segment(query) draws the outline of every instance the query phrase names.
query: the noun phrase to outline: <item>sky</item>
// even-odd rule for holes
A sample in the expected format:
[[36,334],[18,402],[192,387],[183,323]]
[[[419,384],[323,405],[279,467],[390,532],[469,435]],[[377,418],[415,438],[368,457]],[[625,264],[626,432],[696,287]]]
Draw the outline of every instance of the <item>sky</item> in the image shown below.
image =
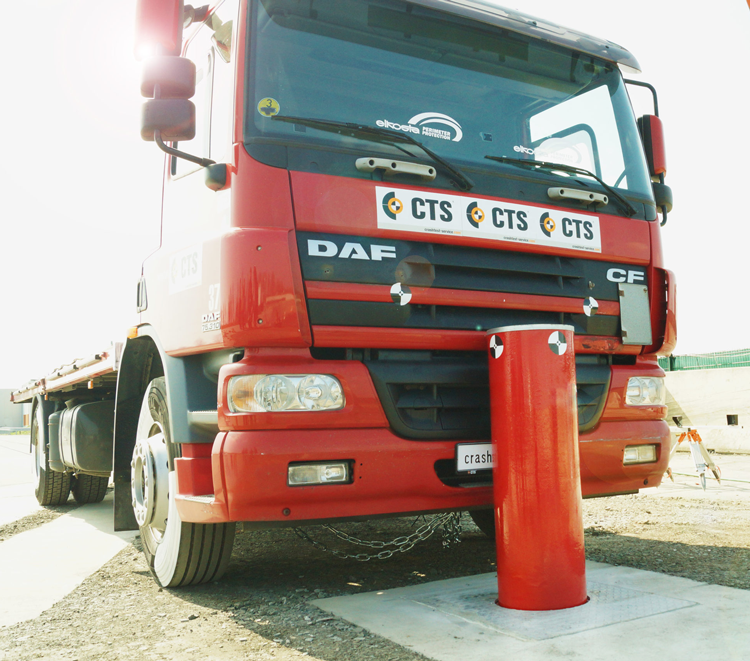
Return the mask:
[[[113,340],[121,340],[135,321],[135,295],[141,262],[159,243],[162,155],[154,145],[139,137],[139,63],[133,58],[135,0],[25,0],[20,21],[11,21],[2,41],[5,89],[0,107],[2,156],[0,166],[0,388],[16,388],[32,378],[40,378],[59,365],[104,349]],[[750,261],[750,216],[744,199],[750,180],[750,116],[746,81],[750,64],[750,10],[745,0],[718,0],[696,12],[679,1],[629,0],[625,3],[596,0],[510,0],[498,3],[618,43],[634,53],[644,72],[634,77],[657,86],[669,160],[666,183],[673,187],[675,206],[662,233],[666,266],[676,273],[678,286],[678,354],[750,348],[750,311],[745,294],[745,269]],[[651,111],[649,96],[632,94],[637,115]]]

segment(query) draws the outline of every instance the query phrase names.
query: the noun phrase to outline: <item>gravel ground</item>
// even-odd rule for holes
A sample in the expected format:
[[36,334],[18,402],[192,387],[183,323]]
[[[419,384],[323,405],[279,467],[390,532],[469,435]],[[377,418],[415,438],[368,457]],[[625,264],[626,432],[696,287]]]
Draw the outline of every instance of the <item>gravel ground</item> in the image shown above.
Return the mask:
[[[424,657],[321,611],[308,603],[315,598],[386,589],[495,570],[495,546],[463,515],[462,543],[445,550],[439,533],[407,553],[397,555],[388,560],[363,563],[338,558],[318,550],[286,530],[238,533],[232,561],[226,576],[215,584],[177,590],[162,590],[153,582],[136,541],[60,602],[34,620],[0,630],[0,661],[24,661],[32,659],[95,660],[113,659],[202,660],[270,659],[289,660],[303,657],[332,661],[405,661]],[[588,559],[635,567],[750,590],[750,499],[659,498],[651,494],[583,501]],[[412,532],[420,523],[408,518],[339,526],[365,539],[389,539]],[[0,538],[39,524],[39,513],[0,529]],[[344,550],[327,532],[311,527],[310,535]]]

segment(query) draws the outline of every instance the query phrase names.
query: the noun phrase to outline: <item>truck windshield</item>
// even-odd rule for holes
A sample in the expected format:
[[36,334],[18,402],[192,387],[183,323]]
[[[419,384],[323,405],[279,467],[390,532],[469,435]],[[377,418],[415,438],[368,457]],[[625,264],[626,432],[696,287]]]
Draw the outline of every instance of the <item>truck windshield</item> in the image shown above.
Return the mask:
[[395,0],[255,0],[252,28],[246,140],[343,149],[392,156],[404,155],[390,144],[364,144],[354,136],[271,119],[276,115],[332,120],[401,131],[416,138],[436,154],[463,168],[498,171],[498,164],[486,161],[485,155],[559,163],[591,171],[611,187],[651,198],[650,184],[630,103],[617,66],[590,56],[484,24]]

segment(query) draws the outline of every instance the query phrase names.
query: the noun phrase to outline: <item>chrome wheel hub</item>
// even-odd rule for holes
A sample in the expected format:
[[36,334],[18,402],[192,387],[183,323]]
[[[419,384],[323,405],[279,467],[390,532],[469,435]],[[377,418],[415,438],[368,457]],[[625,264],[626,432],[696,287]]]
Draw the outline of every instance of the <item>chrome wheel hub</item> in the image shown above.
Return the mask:
[[132,504],[136,520],[140,528],[149,527],[155,532],[164,532],[168,515],[169,501],[169,477],[168,456],[165,439],[162,433],[158,433],[148,438],[136,440],[131,467],[131,484]]

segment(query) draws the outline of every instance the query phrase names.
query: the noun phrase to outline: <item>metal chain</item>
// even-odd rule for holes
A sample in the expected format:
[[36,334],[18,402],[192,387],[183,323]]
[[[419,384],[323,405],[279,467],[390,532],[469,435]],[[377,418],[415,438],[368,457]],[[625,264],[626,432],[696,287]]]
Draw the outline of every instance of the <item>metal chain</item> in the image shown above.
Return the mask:
[[445,550],[460,542],[461,529],[460,512],[453,512],[433,516],[410,535],[398,537],[390,541],[370,540],[362,540],[327,524],[322,527],[340,539],[349,543],[374,549],[380,549],[379,553],[362,553],[350,554],[327,546],[323,543],[311,538],[307,532],[300,528],[292,529],[297,536],[307,541],[319,550],[330,553],[337,557],[365,562],[375,559],[381,560],[389,558],[395,554],[409,551],[419,542],[427,540],[435,531],[438,527],[442,526],[442,544]]

